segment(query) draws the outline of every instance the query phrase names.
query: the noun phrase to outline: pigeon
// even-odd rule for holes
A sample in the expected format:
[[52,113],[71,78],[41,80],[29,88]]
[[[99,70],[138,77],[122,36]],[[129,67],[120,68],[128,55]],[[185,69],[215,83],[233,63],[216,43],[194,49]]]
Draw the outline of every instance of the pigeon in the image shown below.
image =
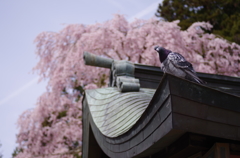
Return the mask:
[[168,73],[176,76],[182,78],[195,82],[201,84],[206,84],[206,82],[197,77],[196,73],[191,63],[186,60],[182,55],[176,52],[173,52],[162,47],[157,46],[154,48],[159,54],[160,61],[161,63],[161,67],[164,73]]

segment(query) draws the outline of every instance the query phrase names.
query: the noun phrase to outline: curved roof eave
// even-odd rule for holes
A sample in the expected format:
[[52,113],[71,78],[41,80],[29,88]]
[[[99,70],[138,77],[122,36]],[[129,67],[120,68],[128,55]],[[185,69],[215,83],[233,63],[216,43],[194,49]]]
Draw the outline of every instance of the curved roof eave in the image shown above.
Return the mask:
[[186,132],[190,132],[233,140],[240,140],[239,130],[240,128],[240,104],[240,97],[229,94],[201,85],[167,74],[165,74],[148,106],[133,126],[126,132],[115,137],[108,137],[103,135],[95,123],[90,110],[88,97],[84,100],[83,117],[84,125],[89,124],[98,143],[102,150],[110,157],[119,158],[126,157],[142,157],[153,154],[168,146]]

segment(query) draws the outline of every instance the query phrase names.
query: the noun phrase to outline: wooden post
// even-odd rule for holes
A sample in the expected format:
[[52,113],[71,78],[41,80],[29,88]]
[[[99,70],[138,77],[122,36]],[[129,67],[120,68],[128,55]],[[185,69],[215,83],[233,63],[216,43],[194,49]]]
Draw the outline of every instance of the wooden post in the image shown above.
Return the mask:
[[214,146],[201,158],[230,158],[230,154],[229,145],[228,143],[215,143]]

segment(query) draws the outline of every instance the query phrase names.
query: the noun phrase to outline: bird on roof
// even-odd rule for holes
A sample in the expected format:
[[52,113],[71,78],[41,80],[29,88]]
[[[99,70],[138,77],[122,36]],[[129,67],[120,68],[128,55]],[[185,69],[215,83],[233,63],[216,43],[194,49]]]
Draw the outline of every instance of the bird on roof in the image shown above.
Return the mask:
[[161,63],[161,68],[165,74],[166,73],[167,73],[175,75],[175,76],[183,78],[200,84],[205,84],[206,82],[200,79],[197,75],[191,63],[186,60],[182,55],[176,52],[173,52],[162,47],[156,46],[154,49],[158,52],[160,61]]

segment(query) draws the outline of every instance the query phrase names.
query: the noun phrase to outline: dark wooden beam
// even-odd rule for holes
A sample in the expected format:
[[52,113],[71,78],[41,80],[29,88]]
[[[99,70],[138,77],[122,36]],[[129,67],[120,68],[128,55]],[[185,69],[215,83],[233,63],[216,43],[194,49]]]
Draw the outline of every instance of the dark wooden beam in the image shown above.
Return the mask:
[[[238,77],[233,77],[221,75],[211,74],[201,73],[197,73],[198,76],[202,79],[207,82],[206,86],[209,87],[222,91],[232,94],[240,96],[240,78]],[[162,70],[158,67],[145,65],[135,64],[135,77],[139,79],[140,79],[140,81],[141,87],[146,88],[152,88],[156,89],[158,86],[164,74]]]

